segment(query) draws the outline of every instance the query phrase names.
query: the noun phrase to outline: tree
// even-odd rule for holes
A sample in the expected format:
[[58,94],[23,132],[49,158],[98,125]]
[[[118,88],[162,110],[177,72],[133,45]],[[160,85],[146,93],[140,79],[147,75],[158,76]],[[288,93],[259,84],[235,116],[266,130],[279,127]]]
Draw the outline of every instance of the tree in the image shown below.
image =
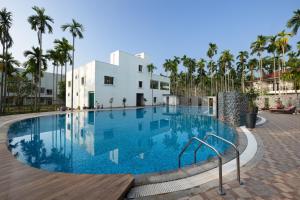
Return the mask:
[[75,44],[75,38],[78,37],[79,39],[83,38],[83,34],[81,33],[85,30],[84,29],[83,25],[77,22],[76,22],[73,18],[71,23],[62,25],[61,27],[63,31],[69,30],[70,34],[71,32],[73,42],[72,44],[73,48],[72,59],[72,75],[71,92],[71,108],[73,111],[73,97],[74,83],[73,85],[74,77],[74,62]]
[[53,71],[53,76],[52,74],[53,82],[53,91],[52,96],[53,94],[52,104],[54,104],[57,96],[57,88],[55,91],[55,84],[57,87],[57,79],[58,75],[57,72],[55,74],[55,69],[56,67],[56,71],[57,71],[59,64],[59,62],[60,64],[62,59],[60,53],[60,52],[54,49],[47,51],[47,55],[48,59],[52,61]]
[[[198,81],[199,79],[198,83],[200,83],[200,86],[202,94],[203,94],[203,85],[204,81],[203,80],[205,77],[206,76],[205,71],[206,62],[202,57],[201,60],[200,58],[196,64],[197,67]],[[198,86],[199,88],[199,85]]]
[[7,88],[8,92],[10,92],[14,93],[16,98],[15,101],[16,105],[18,106],[22,106],[23,104],[24,98],[28,97],[28,96],[32,95],[32,87],[31,83],[26,76],[22,76],[20,73],[16,72],[17,73],[13,76],[9,76],[8,79],[8,84]]
[[187,70],[188,74],[187,72],[188,77],[187,81],[190,81],[189,85],[190,87],[191,88],[187,89],[189,98],[191,95],[191,91],[193,79],[193,73],[195,72],[196,66],[196,60],[188,57],[185,54],[181,59],[183,62],[183,66],[187,68]]
[[242,91],[244,94],[245,90],[245,65],[247,62],[248,57],[249,59],[249,55],[247,51],[240,51],[238,56],[236,58],[238,59],[237,66],[238,67],[241,69],[241,77],[242,75],[241,80]]
[[230,50],[225,50],[221,53],[220,60],[223,65],[224,71],[223,70],[225,77],[225,90],[228,91],[230,90],[230,83],[229,85],[230,74],[228,74],[227,80],[226,82],[227,71],[231,69],[232,65],[233,60],[234,62],[234,58],[233,54],[230,53]]
[[276,35],[274,36],[270,36],[268,39],[268,44],[266,48],[268,53],[271,53],[273,57],[273,81],[275,92],[276,95],[276,88],[277,90],[276,83],[276,58],[277,60],[276,54],[278,47],[278,45],[276,41],[277,40],[277,36]]
[[[279,48],[281,52],[282,57],[280,58],[282,58],[282,62],[281,69],[279,69],[279,82],[280,80],[281,71],[285,72],[286,71],[285,60],[285,54],[290,48],[288,44],[289,40],[289,37],[291,37],[291,33],[284,32],[286,31],[284,30],[282,31],[277,34],[278,36],[278,38],[276,42],[279,47]],[[280,92],[279,90],[279,94],[280,94]],[[281,90],[280,88],[278,89]],[[284,84],[285,86],[285,83]]]
[[66,85],[64,81],[60,81],[62,82],[59,82],[59,90],[58,97],[63,100],[65,99],[66,95]]
[[[12,25],[12,13],[6,10],[6,8],[3,8],[0,12],[0,39],[2,47],[2,55],[7,55],[8,53],[8,49],[12,46],[13,42],[13,41],[10,35],[9,31]],[[0,112],[3,112],[5,107],[6,101],[5,102],[6,97],[6,93],[7,73],[7,61],[5,60],[5,56],[3,56],[2,63],[3,63],[4,71],[1,76],[1,82],[0,107]]]
[[294,35],[296,35],[300,27],[300,9],[296,9],[298,10],[294,11],[294,14],[291,19],[288,20],[287,25],[288,28],[292,28],[292,31]]
[[148,72],[149,72],[151,77],[150,80],[150,86],[152,90],[152,107],[153,105],[153,87],[152,78],[153,72],[156,68],[152,63],[147,65]]
[[[38,85],[39,81],[40,83],[40,79],[43,75],[43,72],[46,71],[47,67],[47,57],[46,55],[42,55],[41,58],[41,66],[40,63],[40,52],[41,54],[39,47],[32,47],[32,50],[28,50],[24,52],[24,56],[28,59],[27,60],[24,64],[25,70],[24,75],[31,74],[32,76],[32,84],[34,91],[35,89],[35,94],[34,109],[36,109],[37,93],[38,93],[37,88],[39,88]],[[40,73],[41,71],[41,75]]]
[[212,64],[208,65],[208,66],[210,70],[211,82],[211,94],[209,95],[212,95],[212,85],[213,69],[213,64],[212,66],[213,60],[213,56],[217,54],[217,49],[218,49],[216,44],[212,43],[209,43],[209,48],[207,52],[207,55],[210,59],[210,63]]
[[249,60],[247,66],[248,70],[249,68],[250,74],[250,80],[253,85],[254,77],[254,72],[257,68],[258,60],[255,58],[253,58]]
[[166,59],[164,65],[163,63],[163,68],[164,68],[166,72],[171,72],[170,78],[171,80],[171,94],[176,94],[177,96],[177,87],[178,83],[177,78],[178,74],[178,66],[180,63],[180,58],[175,56],[174,59]]
[[7,95],[6,93],[8,86],[8,79],[11,78],[16,71],[15,67],[21,66],[20,65],[19,61],[15,60],[11,53],[9,53],[4,56],[2,55],[1,54],[0,58],[6,62],[6,71],[5,86],[4,90],[5,90],[3,101],[5,101],[5,107],[3,107],[3,111],[5,112],[5,108],[7,107],[6,103],[6,99]]
[[[54,23],[54,20],[49,16],[45,14],[45,10],[44,8],[40,8],[36,6],[35,5],[32,9],[35,11],[35,15],[33,15],[29,16],[28,21],[31,25],[31,29],[38,32],[37,33],[39,46],[40,52],[39,50],[38,65],[38,70],[39,70],[38,74],[39,78],[38,77],[39,82],[38,87],[37,87],[39,91],[39,103],[40,105],[40,100],[41,80],[41,70],[43,49],[42,46],[42,35],[48,31],[48,33],[52,33],[52,27],[50,24],[50,23]],[[35,111],[37,108],[37,102],[35,99]]]
[[[73,50],[73,47],[66,38],[62,38],[61,40],[56,39],[54,42],[55,44],[55,48],[61,55],[62,60],[62,64],[63,64],[65,69],[64,73],[65,75],[64,79],[66,82],[66,78],[67,64],[68,63],[72,64],[72,60],[71,56],[70,51]],[[62,74],[63,74],[62,70],[61,73]],[[62,77],[61,80],[62,82]]]
[[257,55],[259,59],[260,79],[260,88],[262,85],[262,80],[263,76],[262,71],[263,70],[262,67],[263,66],[262,59],[261,57],[263,52],[264,52],[265,48],[268,38],[267,36],[259,35],[258,34],[256,41],[252,43],[250,47],[252,51],[251,54],[251,55],[255,54]]

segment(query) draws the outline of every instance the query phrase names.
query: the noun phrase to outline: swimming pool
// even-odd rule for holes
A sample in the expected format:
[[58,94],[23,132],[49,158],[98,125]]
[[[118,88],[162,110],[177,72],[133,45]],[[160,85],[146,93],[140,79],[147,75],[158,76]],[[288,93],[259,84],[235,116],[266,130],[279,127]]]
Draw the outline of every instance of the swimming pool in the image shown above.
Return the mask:
[[[235,129],[219,121],[212,117],[207,116],[207,108],[189,107],[150,107],[135,109],[123,109],[108,111],[89,111],[75,112],[71,114],[62,114],[45,116],[27,119],[16,122],[11,125],[8,131],[8,147],[18,160],[33,167],[49,171],[58,172],[86,174],[118,174],[123,173],[140,174],[160,172],[178,169],[178,154],[191,137],[196,136],[202,139],[207,132],[212,132],[225,138],[230,141],[235,142],[236,136]],[[202,162],[216,155],[212,151],[203,146],[199,152],[197,158],[198,162]],[[195,146],[191,145],[183,155],[182,160],[183,167],[193,163],[193,150]],[[229,146],[224,142],[210,138],[207,143],[213,144],[220,152],[226,151]]]

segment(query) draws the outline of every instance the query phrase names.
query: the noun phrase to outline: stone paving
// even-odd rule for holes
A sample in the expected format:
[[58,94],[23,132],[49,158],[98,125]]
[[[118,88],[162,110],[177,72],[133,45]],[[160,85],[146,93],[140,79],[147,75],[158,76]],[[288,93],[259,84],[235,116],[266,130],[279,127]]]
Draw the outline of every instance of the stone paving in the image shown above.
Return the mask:
[[261,115],[267,119],[266,123],[259,127],[255,128],[252,132],[261,143],[261,147],[257,153],[257,158],[252,164],[241,169],[241,175],[244,183],[241,187],[235,180],[225,181],[224,188],[227,195],[221,196],[218,193],[218,188],[215,186],[212,188],[208,186],[203,186],[189,190],[157,196],[144,199],[178,199],[183,200],[222,199],[226,199],[230,200],[235,199],[249,199],[262,200],[268,199],[277,200],[300,199],[300,115],[272,114],[264,111]]

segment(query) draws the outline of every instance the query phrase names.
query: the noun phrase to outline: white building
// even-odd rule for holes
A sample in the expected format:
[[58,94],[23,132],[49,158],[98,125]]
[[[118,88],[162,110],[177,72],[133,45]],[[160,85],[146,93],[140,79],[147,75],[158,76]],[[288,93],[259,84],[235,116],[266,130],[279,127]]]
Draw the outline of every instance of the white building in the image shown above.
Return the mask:
[[[163,97],[171,92],[169,87],[170,81],[168,77],[152,74],[153,98],[152,100],[152,90],[150,87],[151,75],[146,66],[151,63],[149,57],[143,53],[132,55],[122,51],[116,51],[110,54],[110,63],[106,63],[94,60],[78,68],[74,69],[74,80],[73,103],[73,108],[82,108],[86,107],[93,108],[97,106],[110,107],[119,107],[123,106],[123,98],[126,98],[126,106],[139,106],[156,104],[167,103],[167,97]],[[66,106],[71,108],[71,91],[72,71],[67,71],[66,94]],[[110,103],[110,99],[113,99],[112,104]]]

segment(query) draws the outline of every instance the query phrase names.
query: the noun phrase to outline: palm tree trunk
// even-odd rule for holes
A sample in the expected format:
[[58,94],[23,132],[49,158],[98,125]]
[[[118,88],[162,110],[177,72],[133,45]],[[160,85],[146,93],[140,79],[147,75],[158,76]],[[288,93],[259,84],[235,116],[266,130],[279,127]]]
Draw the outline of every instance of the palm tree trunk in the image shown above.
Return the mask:
[[57,64],[55,78],[56,82],[55,95],[55,99],[56,101],[55,102],[57,106],[57,99],[58,101],[57,96],[57,92],[58,78],[58,66]]
[[4,66],[5,70],[3,71],[5,71],[4,78],[4,93],[3,97],[4,95],[3,102],[4,103],[3,106],[4,104],[3,108],[3,112],[5,112],[7,100],[6,101],[7,86],[7,73],[8,73],[7,69],[8,71],[7,66],[7,43],[5,43],[5,54],[3,55],[5,59],[4,60]]
[[54,90],[55,84],[54,86],[55,82],[55,65],[53,65],[53,76],[52,74],[53,81],[52,79],[53,83],[53,87],[52,90],[53,88],[52,97],[52,105],[54,105]]
[[153,92],[152,79],[152,71],[151,73],[151,77],[150,84],[151,88],[152,92],[151,90],[152,94],[152,102],[151,100],[152,104],[153,107]]
[[73,96],[74,82],[73,84],[74,80],[74,58],[75,44],[75,38],[73,35],[73,45],[72,60],[72,76],[71,91],[71,109],[73,112]]
[[245,85],[244,80],[245,76],[244,71],[244,63],[242,66],[242,91],[244,94],[245,90]]
[[274,53],[273,56],[273,77],[274,91],[276,96],[277,85],[276,84],[276,76],[275,78],[276,72],[276,62],[275,58],[276,60]]
[[41,67],[42,63],[41,65],[42,51],[42,34],[39,30],[38,32],[39,42],[40,47],[39,62],[39,66],[38,64],[39,68],[38,70],[39,76],[39,80],[38,95],[39,93],[38,104],[39,109],[40,111],[41,97]]
[[3,57],[2,59],[3,67],[1,77],[1,94],[0,99],[1,97],[0,108],[0,112],[2,113],[3,111],[4,101],[3,97],[4,83],[5,67],[4,66],[5,60],[4,56],[5,52],[5,44],[3,44],[2,50],[3,54],[2,52]]

